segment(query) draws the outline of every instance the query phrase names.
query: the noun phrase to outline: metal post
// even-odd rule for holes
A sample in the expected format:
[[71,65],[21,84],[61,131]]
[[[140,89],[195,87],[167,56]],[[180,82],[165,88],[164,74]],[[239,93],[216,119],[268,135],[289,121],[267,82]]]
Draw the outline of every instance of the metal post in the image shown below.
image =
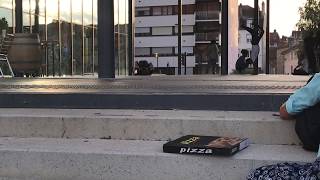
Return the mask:
[[18,33],[22,33],[23,31],[23,11],[22,0],[15,0],[15,16],[16,28],[15,32]]
[[70,30],[71,38],[71,63],[70,61],[71,68],[70,66],[71,70],[71,76],[75,75],[74,74],[74,41],[73,34],[74,30],[73,19],[73,7],[72,9],[73,5],[72,0],[70,2],[70,8],[71,26]]
[[270,51],[269,53],[270,45],[270,0],[268,0],[266,1],[267,7],[266,11],[267,15],[267,19],[266,32],[266,74],[270,74]]
[[221,74],[224,75],[228,75],[228,0],[222,0],[222,26],[221,35],[222,39],[221,50]]
[[82,76],[84,76],[85,70],[85,34],[84,30],[85,32],[84,23],[84,15],[83,11],[84,13],[83,8],[84,10],[83,4],[84,4],[83,0],[82,0],[78,3],[81,3],[81,13],[82,11],[81,16],[82,36],[82,53],[81,51],[82,55],[82,67],[81,72]]
[[187,75],[187,54],[185,51],[184,56],[184,66],[185,68],[184,67],[185,71],[185,75]]
[[98,49],[99,47],[98,54],[99,73],[99,78],[115,78],[115,46],[114,17],[114,1],[112,0],[98,0],[98,23],[99,27],[98,32]]
[[135,21],[135,0],[129,0],[129,22],[128,37],[129,41],[128,46],[129,55],[128,53],[129,59],[129,75],[134,75],[134,65],[135,49],[134,45],[135,31],[135,25],[134,27]]
[[[259,24],[259,0],[254,0],[254,18],[253,23],[256,28]],[[251,59],[255,62],[254,65],[254,74],[258,74],[259,72],[258,68],[260,67],[258,67],[259,61],[259,57],[258,55],[257,59]]]
[[53,41],[52,42],[51,46],[52,45],[51,49],[52,47],[52,69],[53,77],[55,77],[55,45]]
[[155,58],[156,58],[157,72],[158,74],[159,72],[159,63],[158,65],[159,58],[159,54],[158,53],[154,53]]
[[178,15],[178,75],[181,75],[181,68],[182,52],[182,0],[178,0],[178,12],[179,10]]
[[49,49],[48,40],[48,33],[47,18],[47,0],[44,0],[45,6],[45,13],[44,11],[45,15],[45,46],[46,44],[45,49],[45,54],[46,58],[45,56],[46,68],[46,75],[48,78],[49,74],[49,51],[48,47]]
[[60,3],[61,5],[60,0],[58,0],[58,40],[57,44],[58,50],[58,71],[60,78],[62,75],[62,48],[61,50],[62,45],[61,24],[61,12],[60,7],[61,9],[60,5]]

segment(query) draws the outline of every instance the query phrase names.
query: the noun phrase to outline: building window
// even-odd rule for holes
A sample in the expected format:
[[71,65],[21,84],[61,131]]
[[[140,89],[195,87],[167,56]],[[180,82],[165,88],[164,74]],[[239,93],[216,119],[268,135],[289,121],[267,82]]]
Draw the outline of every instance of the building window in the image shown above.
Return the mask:
[[172,15],[173,13],[173,7],[171,6],[165,6],[163,7],[162,8],[162,15]]
[[194,14],[195,12],[195,5],[183,5],[183,14]]
[[[185,35],[189,34],[193,34],[194,32],[194,27],[192,26],[183,26],[182,29],[183,34]],[[176,25],[175,29],[175,33],[178,34],[178,28]]]
[[162,8],[160,7],[153,7],[152,10],[154,16],[158,16],[162,15]]
[[150,16],[151,15],[150,11],[150,7],[142,7],[144,8],[137,7],[136,10],[136,16]]
[[142,28],[138,27],[140,28],[137,27],[135,31],[135,35],[138,37],[145,36],[151,36],[151,30],[150,29],[152,28],[147,27],[149,28]]
[[220,3],[218,2],[200,2],[202,3],[197,3],[196,8],[196,18],[201,20],[214,19],[219,19],[220,9]]
[[173,7],[171,6],[166,7],[168,8],[167,13],[167,15],[172,15],[173,13]]
[[[192,47],[182,47],[182,53],[187,53],[187,55],[193,55],[194,53],[194,48]],[[175,48],[175,53],[178,54],[178,48]]]
[[[162,16],[173,15],[177,15],[178,13],[178,6],[176,5],[174,6],[160,6],[152,7],[152,15],[155,16]],[[195,5],[183,5],[183,14],[194,14],[195,12]],[[137,9],[139,10],[136,10],[137,15],[135,16],[145,16],[147,15],[143,15],[141,8]]]
[[171,47],[163,47],[161,48],[152,48],[152,54],[157,53],[160,55],[158,56],[172,56],[174,55],[173,50],[173,48]]
[[128,11],[129,7],[128,0],[115,0],[114,3],[115,15],[117,15],[115,21],[115,54],[116,58],[115,61],[116,71],[116,75],[128,75],[129,66],[128,47],[128,31],[129,15]]
[[135,48],[135,56],[139,57],[140,55],[140,57],[151,56],[150,52],[150,48]]

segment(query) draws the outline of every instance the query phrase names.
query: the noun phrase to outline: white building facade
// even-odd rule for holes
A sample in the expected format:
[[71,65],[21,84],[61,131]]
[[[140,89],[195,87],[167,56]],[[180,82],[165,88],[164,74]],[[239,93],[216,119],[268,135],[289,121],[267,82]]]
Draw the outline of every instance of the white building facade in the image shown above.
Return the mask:
[[[136,0],[136,18],[135,23],[136,27],[135,31],[135,62],[145,60],[153,64],[154,68],[158,68],[163,72],[173,75],[178,74],[178,0]],[[182,73],[184,74],[186,68],[186,74],[207,74],[216,73],[208,70],[208,45],[213,41],[221,45],[221,34],[220,30],[221,22],[221,4],[220,0],[183,0],[182,33],[183,31],[182,42],[182,53],[186,55],[186,64],[182,63]],[[158,60],[155,55],[155,54],[158,54]],[[218,67],[220,61],[218,59]]]

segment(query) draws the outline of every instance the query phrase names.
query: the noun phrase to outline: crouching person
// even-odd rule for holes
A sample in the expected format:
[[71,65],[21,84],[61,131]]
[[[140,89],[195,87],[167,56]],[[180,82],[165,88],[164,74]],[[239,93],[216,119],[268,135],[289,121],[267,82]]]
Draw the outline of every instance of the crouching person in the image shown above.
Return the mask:
[[[289,98],[280,108],[280,117],[285,120],[296,119],[295,130],[303,145],[303,148],[309,151],[317,152],[319,147],[320,141],[320,74],[318,73],[308,81],[308,82],[305,86],[298,90],[292,95]],[[295,163],[281,163],[273,165],[265,166],[259,168],[253,171],[248,175],[247,180],[256,180],[260,179],[265,180],[271,180],[275,179],[280,180],[295,179],[299,180],[301,179],[320,180],[320,158],[318,154],[318,157],[314,163],[301,164]]]

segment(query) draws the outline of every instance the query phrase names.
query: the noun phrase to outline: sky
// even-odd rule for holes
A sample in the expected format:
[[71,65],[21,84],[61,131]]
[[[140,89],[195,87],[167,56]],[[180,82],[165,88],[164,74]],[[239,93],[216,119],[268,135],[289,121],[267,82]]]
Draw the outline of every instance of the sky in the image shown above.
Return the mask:
[[[298,11],[299,7],[303,7],[306,1],[307,0],[270,0],[270,33],[271,31],[272,33],[275,28],[281,37],[282,35],[287,36],[291,36],[292,30],[296,30],[296,24],[300,18],[299,13]],[[254,2],[254,0],[238,0],[239,2],[240,3],[253,6]],[[261,4],[262,1],[263,0],[259,0]]]

